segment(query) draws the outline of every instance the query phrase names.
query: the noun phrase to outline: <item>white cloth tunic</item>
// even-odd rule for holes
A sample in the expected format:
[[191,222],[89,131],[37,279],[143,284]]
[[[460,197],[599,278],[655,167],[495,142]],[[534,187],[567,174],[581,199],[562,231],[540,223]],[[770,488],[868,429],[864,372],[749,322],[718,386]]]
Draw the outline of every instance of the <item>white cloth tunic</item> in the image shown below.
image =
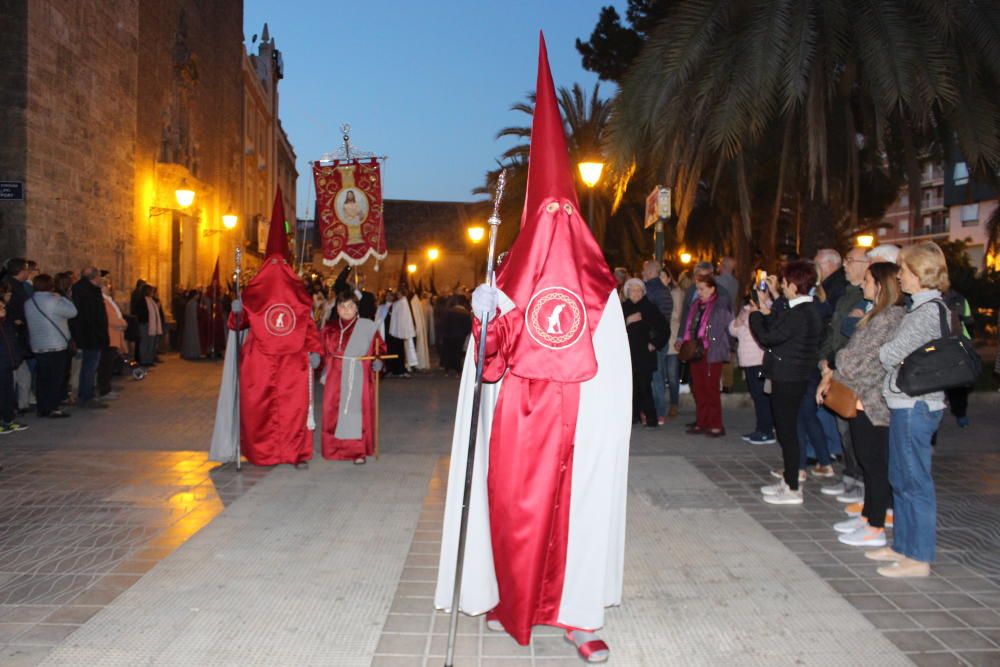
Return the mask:
[[[574,446],[568,543],[563,589],[559,612],[559,623],[569,627],[596,629],[604,626],[604,607],[620,604],[622,596],[629,441],[631,432],[631,369],[627,336],[620,301],[612,290],[593,338],[598,374],[581,385]],[[474,470],[460,608],[463,612],[474,616],[489,611],[500,601],[493,559],[487,491],[489,443],[495,406],[503,382],[484,384]],[[451,609],[475,379],[474,345],[469,345],[461,383],[453,439],[435,605],[439,609]],[[500,308],[504,314],[515,306],[501,291]]]

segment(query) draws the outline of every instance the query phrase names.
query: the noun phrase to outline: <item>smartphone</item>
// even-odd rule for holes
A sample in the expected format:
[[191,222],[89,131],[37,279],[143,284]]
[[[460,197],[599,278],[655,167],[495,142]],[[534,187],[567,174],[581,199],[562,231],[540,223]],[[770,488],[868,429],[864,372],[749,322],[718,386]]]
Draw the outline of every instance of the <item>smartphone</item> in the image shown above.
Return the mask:
[[762,270],[758,270],[757,283],[757,291],[762,292],[766,291],[768,289],[766,280],[768,275],[766,271]]

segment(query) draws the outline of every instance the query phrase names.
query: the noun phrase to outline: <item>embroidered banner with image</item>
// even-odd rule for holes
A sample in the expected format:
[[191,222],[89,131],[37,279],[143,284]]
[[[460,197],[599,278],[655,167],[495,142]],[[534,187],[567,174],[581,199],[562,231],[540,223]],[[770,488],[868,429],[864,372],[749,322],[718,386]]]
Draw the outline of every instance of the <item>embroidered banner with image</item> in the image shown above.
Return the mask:
[[383,220],[383,207],[381,187],[380,166],[377,160],[362,160],[336,161],[323,165],[314,162],[313,171],[316,190],[316,218],[320,233],[324,264],[330,267],[343,260],[351,265],[360,265],[373,256],[376,260],[383,260],[387,254]]

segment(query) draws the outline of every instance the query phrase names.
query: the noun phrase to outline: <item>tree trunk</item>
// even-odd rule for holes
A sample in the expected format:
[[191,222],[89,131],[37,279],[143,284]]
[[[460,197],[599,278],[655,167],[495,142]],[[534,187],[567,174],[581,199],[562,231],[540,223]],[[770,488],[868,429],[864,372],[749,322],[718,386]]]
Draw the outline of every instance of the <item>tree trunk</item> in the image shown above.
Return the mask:
[[802,223],[800,253],[802,257],[813,257],[818,249],[825,248],[837,248],[838,242],[832,212],[829,205],[816,197],[806,202]]
[[898,124],[901,128],[908,186],[910,223],[910,233],[916,236],[921,216],[922,203],[921,182],[921,176],[912,130],[908,122],[903,119],[898,119]]
[[775,264],[777,253],[777,231],[784,194],[784,184],[794,121],[794,112],[787,119],[783,137],[774,207],[768,220],[768,224],[764,234],[765,242],[763,250],[766,265],[771,266]]

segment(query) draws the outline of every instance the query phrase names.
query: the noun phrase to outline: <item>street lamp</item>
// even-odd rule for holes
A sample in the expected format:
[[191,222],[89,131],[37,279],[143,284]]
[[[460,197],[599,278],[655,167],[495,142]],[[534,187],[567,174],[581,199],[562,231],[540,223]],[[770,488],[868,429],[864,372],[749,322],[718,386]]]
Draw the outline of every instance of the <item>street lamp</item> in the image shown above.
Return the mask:
[[682,264],[689,264],[692,260],[692,255],[687,252],[681,252],[680,255],[680,259]]
[[228,230],[232,230],[237,226],[238,222],[238,216],[230,210],[225,213],[222,217],[223,227]]
[[594,209],[594,188],[600,180],[604,167],[604,163],[596,161],[583,161],[578,164],[578,169],[582,180],[587,186],[589,190],[588,205],[588,225],[592,232],[594,227],[593,221]]
[[186,179],[182,179],[181,183],[175,191],[175,197],[180,208],[187,208],[191,206],[195,198],[195,193],[188,185]]
[[485,238],[485,227],[478,225],[468,226],[467,231],[468,235],[473,244],[477,244]]
[[437,260],[440,256],[440,250],[436,247],[432,247],[427,250],[427,255],[428,259],[432,262]]
[[410,274],[414,274],[417,270],[417,265],[412,263],[407,265],[407,272]]
[[858,247],[867,248],[871,248],[874,244],[874,235],[865,233],[857,235],[856,242]]

